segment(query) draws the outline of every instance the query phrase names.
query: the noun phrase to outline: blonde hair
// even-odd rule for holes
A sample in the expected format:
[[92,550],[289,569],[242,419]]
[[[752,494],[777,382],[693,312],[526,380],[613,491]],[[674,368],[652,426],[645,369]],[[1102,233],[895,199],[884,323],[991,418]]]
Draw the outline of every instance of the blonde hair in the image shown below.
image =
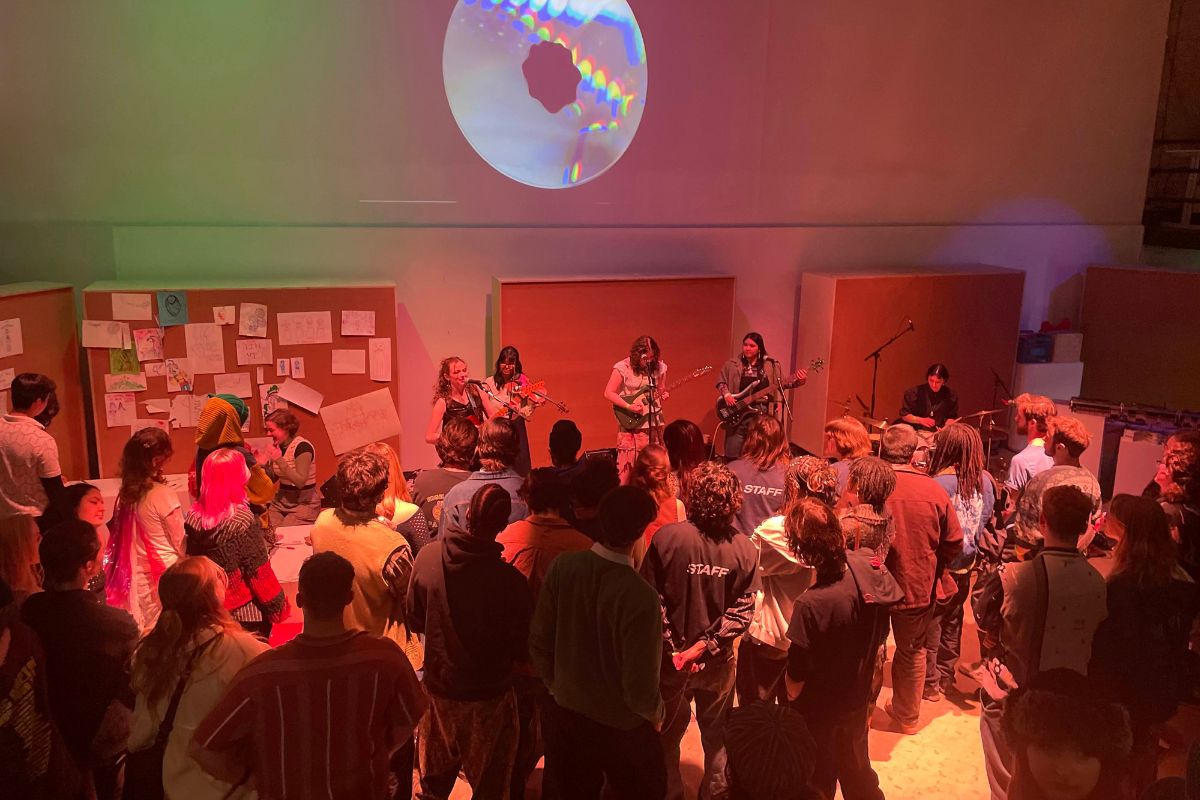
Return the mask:
[[1077,458],[1087,449],[1091,441],[1091,436],[1081,421],[1068,417],[1053,417],[1049,422],[1047,436],[1054,445],[1063,444],[1072,458]]
[[824,429],[825,434],[831,438],[838,453],[843,458],[856,458],[867,455],[871,452],[871,445],[866,427],[857,418],[849,417],[840,417],[827,422]]
[[383,458],[388,464],[388,482],[383,498],[378,505],[377,510],[378,515],[388,520],[393,518],[399,502],[411,503],[411,497],[398,455],[392,447],[384,442],[375,442],[363,447],[363,451],[375,454]]
[[648,445],[639,452],[635,460],[628,484],[643,489],[653,497],[656,503],[661,503],[673,495],[669,480],[671,473],[669,456],[665,448],[658,445]]
[[38,581],[37,570],[40,560],[38,548],[39,534],[34,517],[25,515],[0,519],[0,576],[10,587],[15,594],[38,592],[41,588]]

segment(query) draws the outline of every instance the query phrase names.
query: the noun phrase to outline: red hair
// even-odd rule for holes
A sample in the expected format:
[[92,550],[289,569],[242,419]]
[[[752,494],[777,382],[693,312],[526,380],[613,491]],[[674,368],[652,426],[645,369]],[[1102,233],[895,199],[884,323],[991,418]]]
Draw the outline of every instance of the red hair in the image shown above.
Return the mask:
[[238,450],[224,448],[213,452],[204,461],[202,468],[202,481],[198,500],[192,507],[192,512],[200,517],[201,524],[207,529],[214,528],[230,517],[236,508],[247,505],[246,484],[250,476],[244,455]]

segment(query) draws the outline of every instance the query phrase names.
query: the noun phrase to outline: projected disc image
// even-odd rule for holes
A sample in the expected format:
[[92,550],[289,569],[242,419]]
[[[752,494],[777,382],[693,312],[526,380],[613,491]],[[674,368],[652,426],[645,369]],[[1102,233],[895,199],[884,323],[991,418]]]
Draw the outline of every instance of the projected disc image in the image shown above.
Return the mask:
[[635,135],[645,105],[647,85],[646,50],[638,24],[627,0],[457,0],[447,29],[443,54],[443,77],[448,100],[458,126],[475,151],[496,170],[521,183],[542,188],[566,188],[590,181],[608,169],[622,156]]

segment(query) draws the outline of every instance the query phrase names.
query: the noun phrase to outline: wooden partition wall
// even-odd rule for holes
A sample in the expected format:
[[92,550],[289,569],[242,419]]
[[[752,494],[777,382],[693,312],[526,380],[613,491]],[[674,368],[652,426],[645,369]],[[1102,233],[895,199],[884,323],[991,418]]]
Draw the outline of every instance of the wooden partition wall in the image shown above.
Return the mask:
[[[68,481],[89,478],[84,392],[81,385],[79,346],[76,324],[76,310],[73,286],[62,284],[31,282],[0,286],[0,324],[13,319],[19,320],[21,353],[0,357],[0,371],[35,372],[47,375],[56,383],[60,411],[48,430],[57,442],[62,473]],[[0,394],[4,410],[11,410],[11,394],[6,387]]]
[[668,422],[682,417],[698,422],[707,434],[715,428],[715,385],[721,365],[728,357],[732,333],[735,280],[730,276],[698,278],[661,278],[555,281],[495,279],[493,286],[493,342],[492,363],[473,370],[473,377],[487,376],[500,346],[513,345],[520,351],[524,369],[532,380],[545,380],[547,393],[568,405],[571,413],[563,415],[548,405],[533,415],[528,427],[534,466],[549,464],[547,437],[554,422],[566,415],[575,421],[583,435],[585,450],[615,446],[616,425],[610,405],[601,395],[615,363],[628,356],[633,339],[646,333],[657,339],[668,367],[668,385],[699,367],[711,364],[713,371],[677,389],[663,408]]
[[1082,396],[1118,403],[1137,403],[1179,409],[1200,409],[1200,272],[1136,267],[1090,267],[1086,272],[1083,302],[1084,366]]
[[876,417],[893,421],[898,415],[905,389],[923,382],[926,369],[935,362],[946,363],[952,375],[950,384],[958,394],[960,413],[965,414],[992,408],[996,374],[1009,385],[1014,370],[1024,273],[1017,270],[981,266],[950,269],[921,268],[917,270],[862,273],[803,273],[796,350],[798,362],[822,356],[828,365],[794,393],[795,415],[792,440],[811,452],[821,453],[823,426],[828,419],[842,415],[847,405],[852,416],[865,416],[862,403],[870,404],[873,366],[866,356],[913,321],[913,329],[883,351],[878,374]]

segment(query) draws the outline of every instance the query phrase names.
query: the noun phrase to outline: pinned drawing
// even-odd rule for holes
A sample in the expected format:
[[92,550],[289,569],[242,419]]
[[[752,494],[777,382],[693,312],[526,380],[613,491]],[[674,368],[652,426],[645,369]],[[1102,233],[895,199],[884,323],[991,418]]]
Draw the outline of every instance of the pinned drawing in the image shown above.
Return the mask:
[[376,441],[383,441],[401,434],[401,428],[395,402],[389,390],[384,388],[347,400],[323,407],[320,415],[326,429],[334,453],[338,455]]
[[267,336],[267,330],[268,310],[266,305],[251,303],[240,303],[240,312],[239,335],[244,336],[262,338]]
[[158,319],[160,326],[164,327],[187,324],[189,320],[187,293],[183,291],[159,291],[157,295],[157,301]]
[[113,293],[111,297],[112,305],[112,315],[114,320],[153,320],[153,300],[151,294],[137,294]]
[[105,393],[105,410],[107,427],[115,427],[123,425],[132,425],[136,419],[136,403],[133,393],[127,392]]
[[132,334],[139,361],[155,361],[164,359],[163,342],[163,329],[156,327],[134,329]]
[[280,384],[265,384],[259,386],[260,394],[260,400],[264,418],[275,410],[285,409],[289,408],[288,402],[279,395]]
[[0,321],[0,357],[7,357],[23,354],[23,346],[21,320],[16,318]]
[[132,348],[129,349],[109,349],[109,372],[115,374],[136,375],[142,371],[136,351]]
[[317,312],[286,312],[277,314],[278,338],[280,346],[314,344],[332,344],[332,332],[331,311],[319,311]]
[[261,364],[273,364],[273,342],[269,339],[238,339],[235,345],[236,349],[238,366]]
[[193,384],[191,363],[189,359],[183,358],[165,359],[168,392],[191,392]]
[[392,354],[390,338],[371,338],[368,345],[370,380],[381,382],[389,382],[392,378]]
[[[82,343],[84,348],[124,349],[129,338],[129,324],[125,322],[88,320],[82,320]],[[4,344],[4,326],[12,320],[0,322],[0,356],[9,355],[3,352]],[[20,335],[19,320],[15,320],[18,324],[17,330],[18,344]]]
[[236,323],[236,306],[230,305],[225,306],[213,306],[213,318],[214,324],[221,325],[231,325]]
[[106,392],[133,392],[144,391],[148,389],[146,373],[133,374],[105,374],[104,379]]
[[343,310],[341,314],[341,336],[375,336],[375,311]]

